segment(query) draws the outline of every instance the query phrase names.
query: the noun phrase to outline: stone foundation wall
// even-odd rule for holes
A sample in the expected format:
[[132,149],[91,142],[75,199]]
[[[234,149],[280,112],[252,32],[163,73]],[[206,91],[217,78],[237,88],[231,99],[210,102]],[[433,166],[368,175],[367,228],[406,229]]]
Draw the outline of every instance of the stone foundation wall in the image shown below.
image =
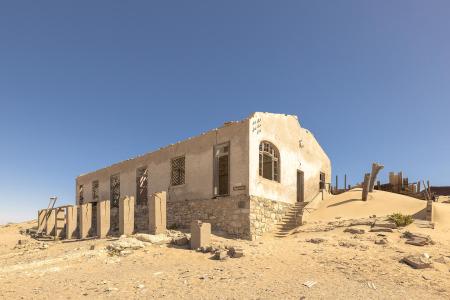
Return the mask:
[[291,204],[254,196],[250,196],[250,227],[251,239],[253,240],[260,236],[264,233],[274,229],[274,225],[281,221],[284,216],[289,210],[293,205]]
[[149,231],[149,220],[148,209],[148,205],[137,205],[136,203],[134,212],[135,216],[134,221],[134,228],[135,232],[148,233]]
[[204,199],[180,201],[167,201],[167,221],[168,227],[181,227],[188,228],[193,220],[200,220],[206,222],[211,223],[212,229],[217,234],[224,233],[228,236],[245,239],[251,239],[250,230],[250,218],[249,220],[250,206],[249,197],[246,195],[238,195],[240,196],[221,197],[214,199]]

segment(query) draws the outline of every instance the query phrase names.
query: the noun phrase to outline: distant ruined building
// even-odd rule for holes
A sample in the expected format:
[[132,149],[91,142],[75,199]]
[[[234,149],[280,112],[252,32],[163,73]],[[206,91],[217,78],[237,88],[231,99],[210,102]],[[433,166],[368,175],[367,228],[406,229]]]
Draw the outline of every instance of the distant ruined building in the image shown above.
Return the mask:
[[[103,210],[108,209],[110,222],[108,228],[108,235],[118,232],[124,217],[119,214],[120,202],[133,206],[125,211],[134,215],[133,232],[147,232],[152,226],[152,217],[148,214],[154,214],[155,208],[153,204],[149,207],[150,199],[162,191],[166,201],[164,205],[155,210],[161,209],[167,217],[167,228],[187,227],[194,219],[210,223],[214,232],[228,236],[247,239],[254,239],[266,232],[274,229],[276,224],[284,220],[290,211],[298,220],[298,214],[305,204],[329,189],[331,178],[331,164],[330,160],[311,132],[301,127],[297,117],[290,115],[257,112],[242,121],[226,123],[221,127],[135,158],[127,160],[93,172],[81,175],[76,178],[76,201],[78,206],[90,203],[89,224],[86,228],[86,216],[80,224],[84,224],[83,235],[95,235],[100,230],[95,228],[99,224],[96,219],[101,201],[108,200],[108,206],[100,206]],[[80,208],[77,218],[87,213]],[[129,203],[122,199],[133,199]]]

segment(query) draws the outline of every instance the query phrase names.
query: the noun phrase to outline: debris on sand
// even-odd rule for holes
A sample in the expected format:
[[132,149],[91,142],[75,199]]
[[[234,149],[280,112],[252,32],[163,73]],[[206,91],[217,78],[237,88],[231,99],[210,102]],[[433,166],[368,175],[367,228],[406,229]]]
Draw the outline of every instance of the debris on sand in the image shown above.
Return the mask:
[[351,242],[345,241],[339,241],[339,246],[348,248],[352,248],[357,246],[356,244]]
[[43,250],[48,249],[48,244],[44,242],[37,242],[28,240],[20,239],[14,247],[14,249],[20,249],[26,251],[31,251],[36,249]]
[[172,238],[164,234],[153,235],[149,234],[139,233],[134,235],[134,238],[142,242],[151,243],[151,244],[160,245],[170,243],[172,240]]
[[144,242],[132,237],[129,237],[121,236],[118,240],[114,241],[107,246],[107,249],[110,255],[119,255],[124,256],[130,254],[131,254],[130,249],[133,250],[144,248],[145,246]]
[[370,230],[370,232],[392,232],[394,231],[390,228],[382,227],[372,227]]
[[425,253],[421,255],[411,255],[403,258],[402,261],[410,266],[415,269],[418,269],[431,268],[432,264],[432,262],[429,255]]
[[373,225],[373,227],[380,228],[385,228],[396,229],[397,227],[396,223],[394,221],[387,219],[383,220],[377,220]]
[[384,245],[388,244],[388,241],[386,237],[381,237],[383,238],[380,238],[376,240],[375,239],[375,244],[380,245]]
[[310,280],[305,282],[302,284],[309,288],[311,288],[316,284],[318,283],[315,281]]
[[309,238],[311,239],[306,239],[306,242],[309,242],[315,244],[319,244],[325,242],[326,240],[322,238]]
[[227,255],[232,258],[239,258],[243,256],[244,256],[244,252],[242,248],[238,247],[230,246],[232,247],[228,247],[228,250]]
[[214,254],[213,258],[216,260],[226,260],[228,257],[228,251],[221,249],[217,250],[216,251]]
[[434,243],[430,236],[416,233],[412,233],[412,232],[407,231],[403,233],[402,237],[406,238],[408,240],[404,243],[417,246],[433,245]]
[[365,230],[364,229],[350,228],[346,228],[344,231],[344,232],[354,234],[364,234],[365,232]]

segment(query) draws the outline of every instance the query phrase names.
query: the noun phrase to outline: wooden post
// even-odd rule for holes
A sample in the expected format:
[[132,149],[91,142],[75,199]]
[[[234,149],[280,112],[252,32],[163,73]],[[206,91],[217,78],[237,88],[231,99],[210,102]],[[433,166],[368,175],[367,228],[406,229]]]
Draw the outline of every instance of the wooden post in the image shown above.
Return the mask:
[[377,163],[373,163],[372,166],[371,175],[369,185],[369,192],[373,192],[374,187],[376,178],[380,170],[384,168],[384,166]]
[[370,179],[370,173],[366,173],[364,177],[364,179],[362,189],[362,199],[363,201],[367,201],[369,189]]

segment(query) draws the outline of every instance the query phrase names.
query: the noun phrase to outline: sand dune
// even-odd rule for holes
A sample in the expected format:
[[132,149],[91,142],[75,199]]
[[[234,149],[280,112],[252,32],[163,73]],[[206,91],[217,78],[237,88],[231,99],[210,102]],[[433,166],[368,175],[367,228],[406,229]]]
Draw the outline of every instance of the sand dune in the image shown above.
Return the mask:
[[346,219],[369,217],[373,215],[382,216],[398,212],[405,214],[413,215],[417,218],[425,218],[426,201],[399,194],[382,191],[375,191],[369,194],[368,201],[362,201],[361,196],[362,192],[360,187],[341,194],[332,196],[321,202],[316,210],[312,212],[308,218],[309,221],[323,221],[334,220],[337,216]]

